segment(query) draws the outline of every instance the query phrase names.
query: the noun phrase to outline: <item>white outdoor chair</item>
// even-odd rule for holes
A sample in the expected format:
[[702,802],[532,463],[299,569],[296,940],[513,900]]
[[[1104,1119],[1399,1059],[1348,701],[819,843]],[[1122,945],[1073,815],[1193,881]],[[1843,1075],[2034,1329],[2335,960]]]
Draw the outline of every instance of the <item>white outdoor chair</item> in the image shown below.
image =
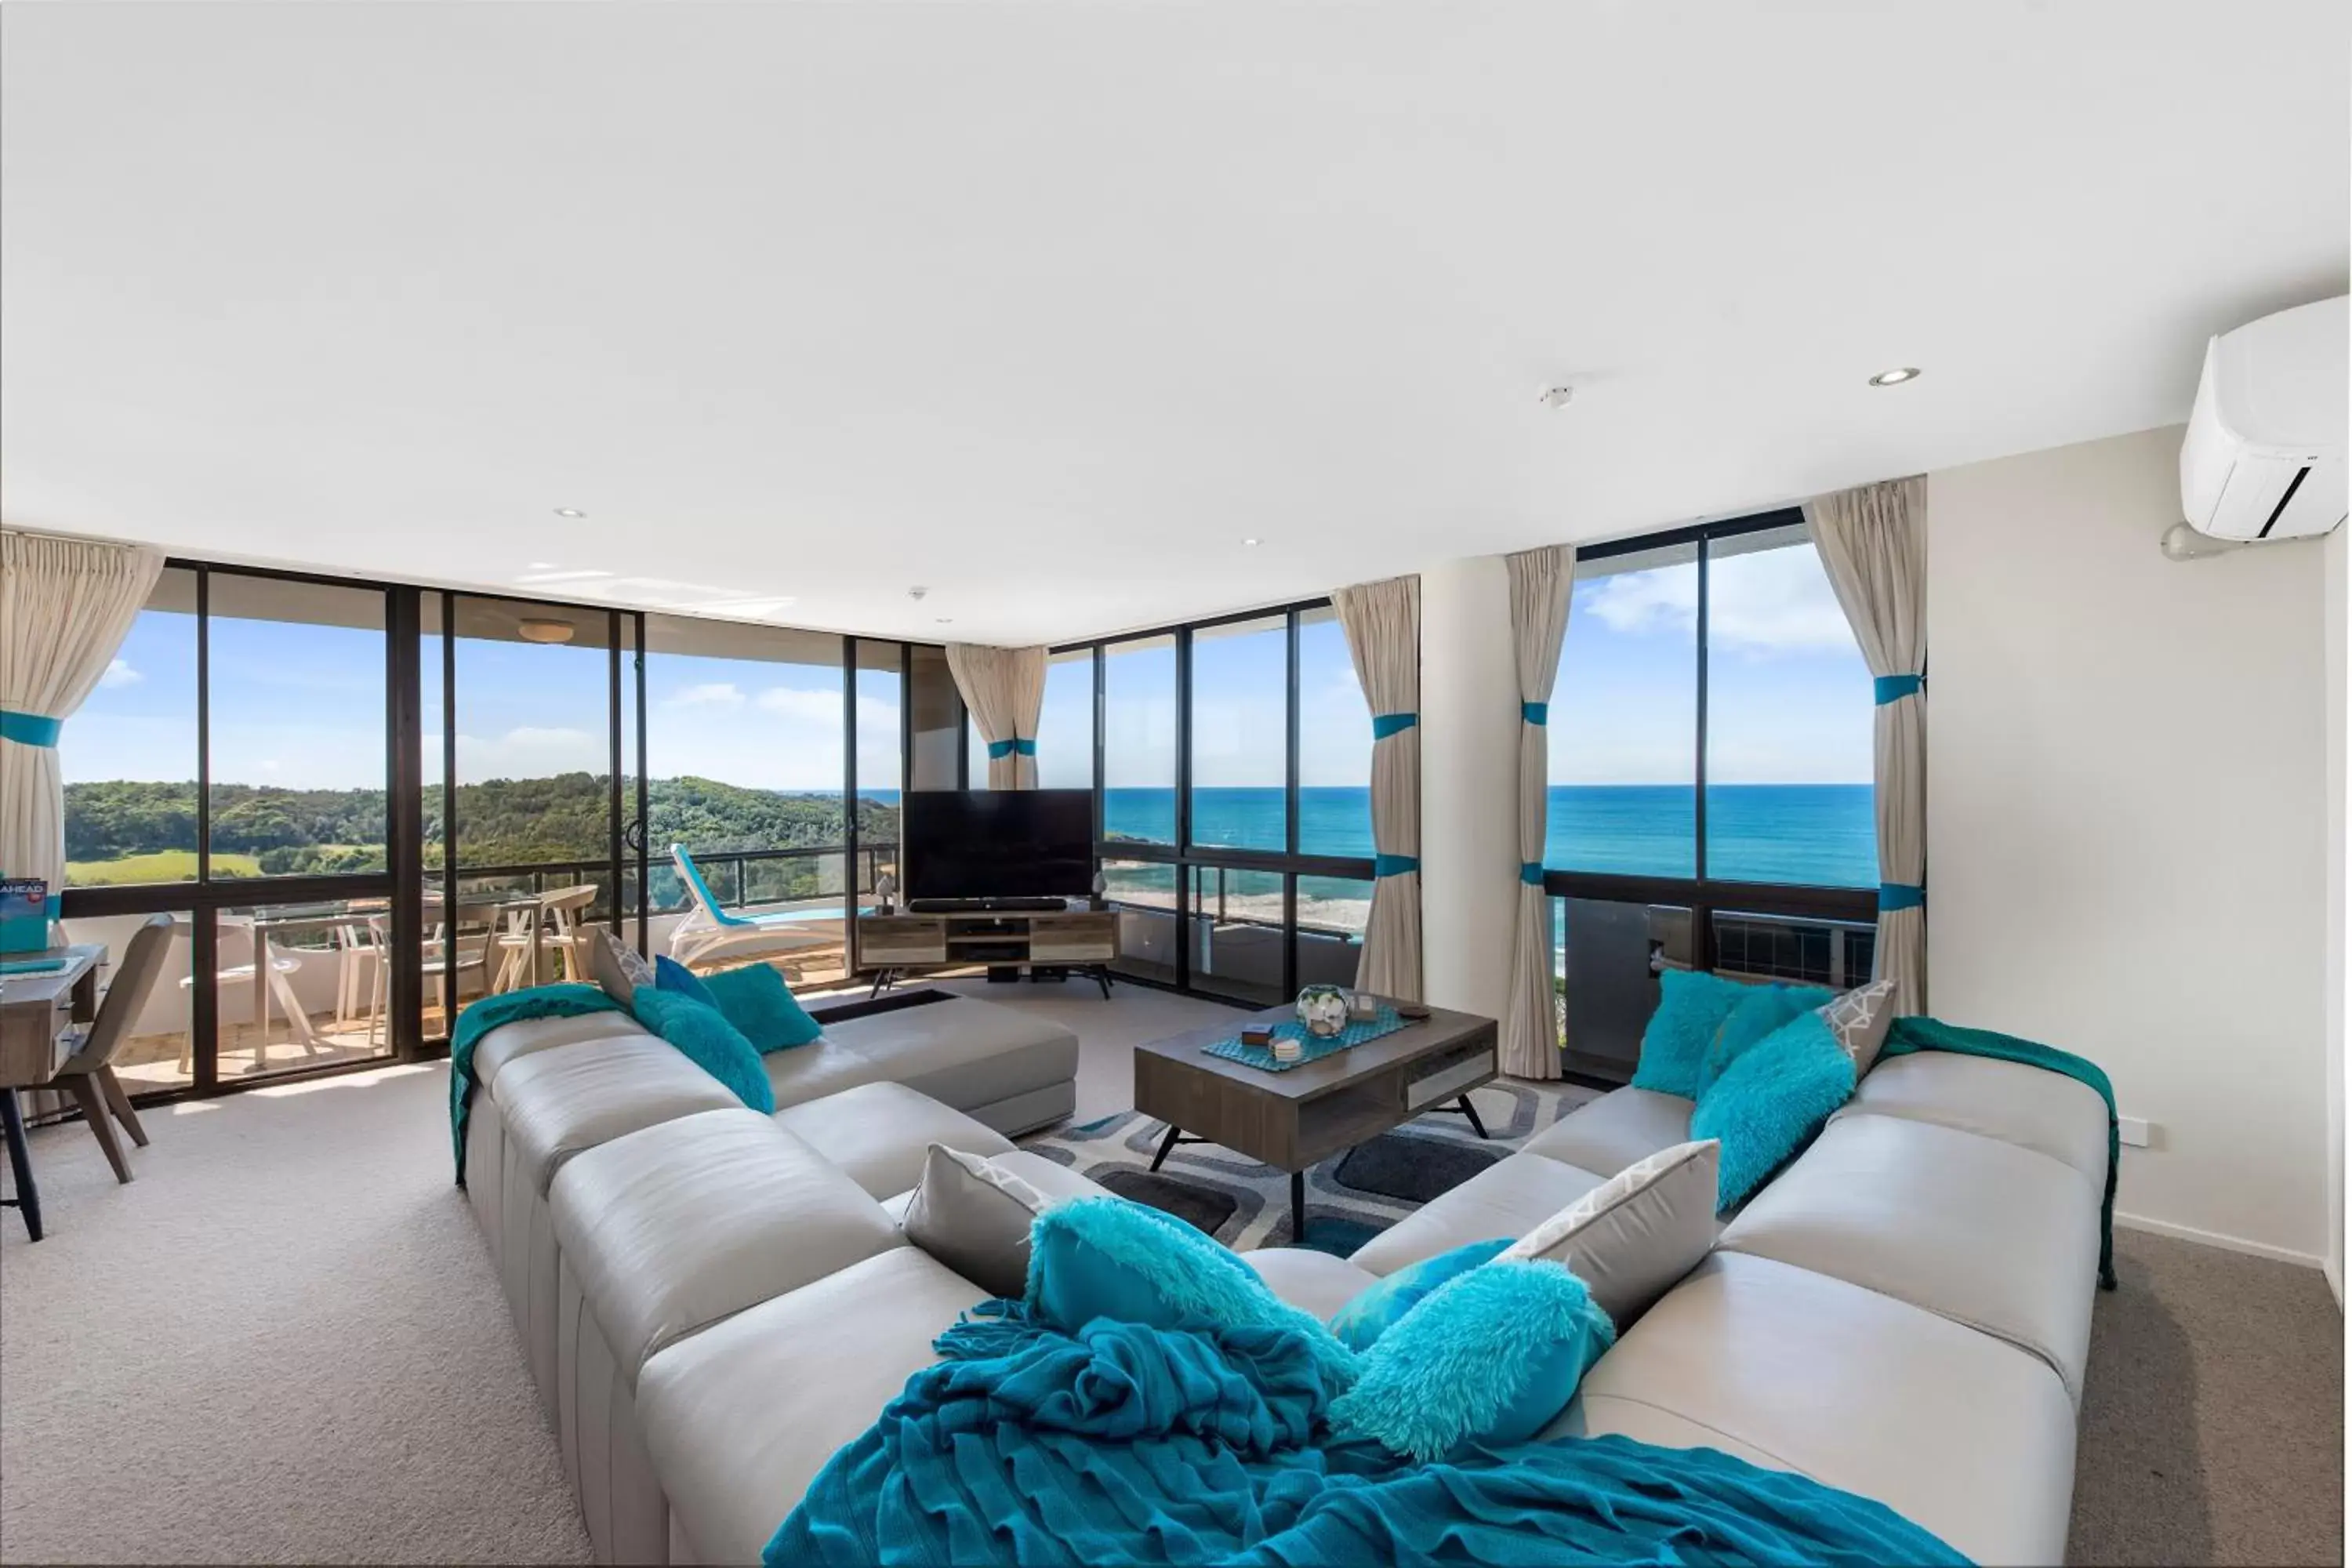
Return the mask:
[[[269,999],[275,996],[287,1019],[291,1040],[307,1057],[323,1054],[305,1008],[289,978],[302,968],[302,959],[292,952],[274,946],[252,916],[219,916],[216,939],[223,956],[226,956],[232,934],[243,934],[247,958],[244,963],[225,965],[216,971],[216,983],[224,992],[234,984],[249,987],[254,1060],[247,1071],[258,1072],[268,1069]],[[184,1075],[192,1071],[193,1029],[184,1040],[178,1070]],[[194,975],[179,980],[183,990],[193,989]]]
[[723,958],[769,957],[786,952],[833,946],[841,939],[811,929],[800,911],[780,911],[756,916],[738,914],[721,908],[684,845],[673,845],[671,854],[692,899],[692,908],[670,934],[670,958],[685,965]]

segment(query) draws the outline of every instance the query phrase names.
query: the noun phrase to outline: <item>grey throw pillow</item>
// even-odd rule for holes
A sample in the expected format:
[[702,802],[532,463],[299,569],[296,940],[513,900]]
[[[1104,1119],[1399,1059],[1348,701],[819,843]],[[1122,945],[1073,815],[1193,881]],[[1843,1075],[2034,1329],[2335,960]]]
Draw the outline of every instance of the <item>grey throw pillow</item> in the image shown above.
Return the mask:
[[1886,978],[1847,991],[1816,1010],[1825,1019],[1841,1048],[1853,1063],[1857,1081],[1870,1071],[1884,1046],[1895,1016],[1894,979]]
[[1649,1306],[1706,1258],[1716,1241],[1719,1143],[1708,1140],[1675,1146],[1635,1163],[1566,1207],[1497,1257],[1496,1260],[1547,1260],[1560,1263],[1579,1277],[1621,1333]]
[[639,986],[652,987],[657,984],[654,967],[633,949],[618,940],[609,929],[593,928],[587,944],[590,973],[601,988],[625,1011],[634,1014],[633,995]]
[[907,1240],[998,1298],[1019,1299],[1024,1295],[1030,1258],[1032,1222],[1050,1201],[1030,1184],[976,1155],[952,1150],[936,1142],[929,1145],[923,1172],[900,1226]]

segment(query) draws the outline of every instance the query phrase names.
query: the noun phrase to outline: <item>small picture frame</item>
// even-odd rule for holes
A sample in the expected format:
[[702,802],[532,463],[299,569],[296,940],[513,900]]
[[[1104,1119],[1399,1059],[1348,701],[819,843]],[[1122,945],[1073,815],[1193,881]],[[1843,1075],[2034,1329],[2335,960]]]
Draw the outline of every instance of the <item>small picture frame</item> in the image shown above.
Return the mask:
[[1248,1025],[1241,1029],[1239,1038],[1244,1045],[1261,1047],[1269,1047],[1275,1046],[1276,1038],[1273,1027],[1267,1025]]
[[1349,1016],[1352,1022],[1368,1023],[1375,1021],[1379,1016],[1381,1001],[1378,994],[1366,991],[1359,990],[1350,994]]

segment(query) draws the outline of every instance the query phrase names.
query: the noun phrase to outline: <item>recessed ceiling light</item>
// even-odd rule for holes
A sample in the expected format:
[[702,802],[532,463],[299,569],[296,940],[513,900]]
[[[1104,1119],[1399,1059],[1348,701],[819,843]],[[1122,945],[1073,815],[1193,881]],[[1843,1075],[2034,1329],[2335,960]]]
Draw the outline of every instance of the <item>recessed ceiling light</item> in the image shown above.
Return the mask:
[[566,644],[572,640],[576,627],[571,621],[553,618],[523,618],[518,622],[518,634],[526,641],[541,644]]
[[952,624],[952,617],[936,617],[936,624],[944,625],[948,625]]
[[1898,367],[1879,373],[1870,377],[1868,384],[1874,387],[1882,387],[1897,385],[1917,378],[1923,374],[1918,367]]
[[1257,547],[1261,542],[1260,539],[1255,537],[1244,538],[1242,543],[1246,547]]
[[583,518],[586,514],[582,510],[567,507],[560,507],[555,509],[555,514],[562,517],[575,519]]

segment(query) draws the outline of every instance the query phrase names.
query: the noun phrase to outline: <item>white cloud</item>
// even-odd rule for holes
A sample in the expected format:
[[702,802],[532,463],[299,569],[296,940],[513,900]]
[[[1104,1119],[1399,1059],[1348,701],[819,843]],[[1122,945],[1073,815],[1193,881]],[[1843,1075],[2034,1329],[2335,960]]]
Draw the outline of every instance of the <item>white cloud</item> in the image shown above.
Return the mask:
[[[1763,658],[1784,653],[1851,651],[1854,647],[1852,633],[1816,557],[1809,548],[1787,547],[1727,557],[1714,563],[1710,573],[1710,643],[1712,651]],[[1595,616],[1612,631],[1631,635],[1662,632],[1686,638],[1696,634],[1697,584],[1696,564],[1619,574],[1598,580],[1578,595],[1577,613]]]
[[837,730],[842,719],[842,696],[840,692],[775,687],[761,691],[754,700],[763,711],[795,721],[829,722]]
[[120,689],[137,684],[144,679],[142,674],[123,658],[118,658],[111,660],[97,684],[101,689]]
[[733,709],[741,707],[746,700],[740,689],[732,682],[711,682],[687,687],[671,695],[663,705],[669,708],[705,708]]

